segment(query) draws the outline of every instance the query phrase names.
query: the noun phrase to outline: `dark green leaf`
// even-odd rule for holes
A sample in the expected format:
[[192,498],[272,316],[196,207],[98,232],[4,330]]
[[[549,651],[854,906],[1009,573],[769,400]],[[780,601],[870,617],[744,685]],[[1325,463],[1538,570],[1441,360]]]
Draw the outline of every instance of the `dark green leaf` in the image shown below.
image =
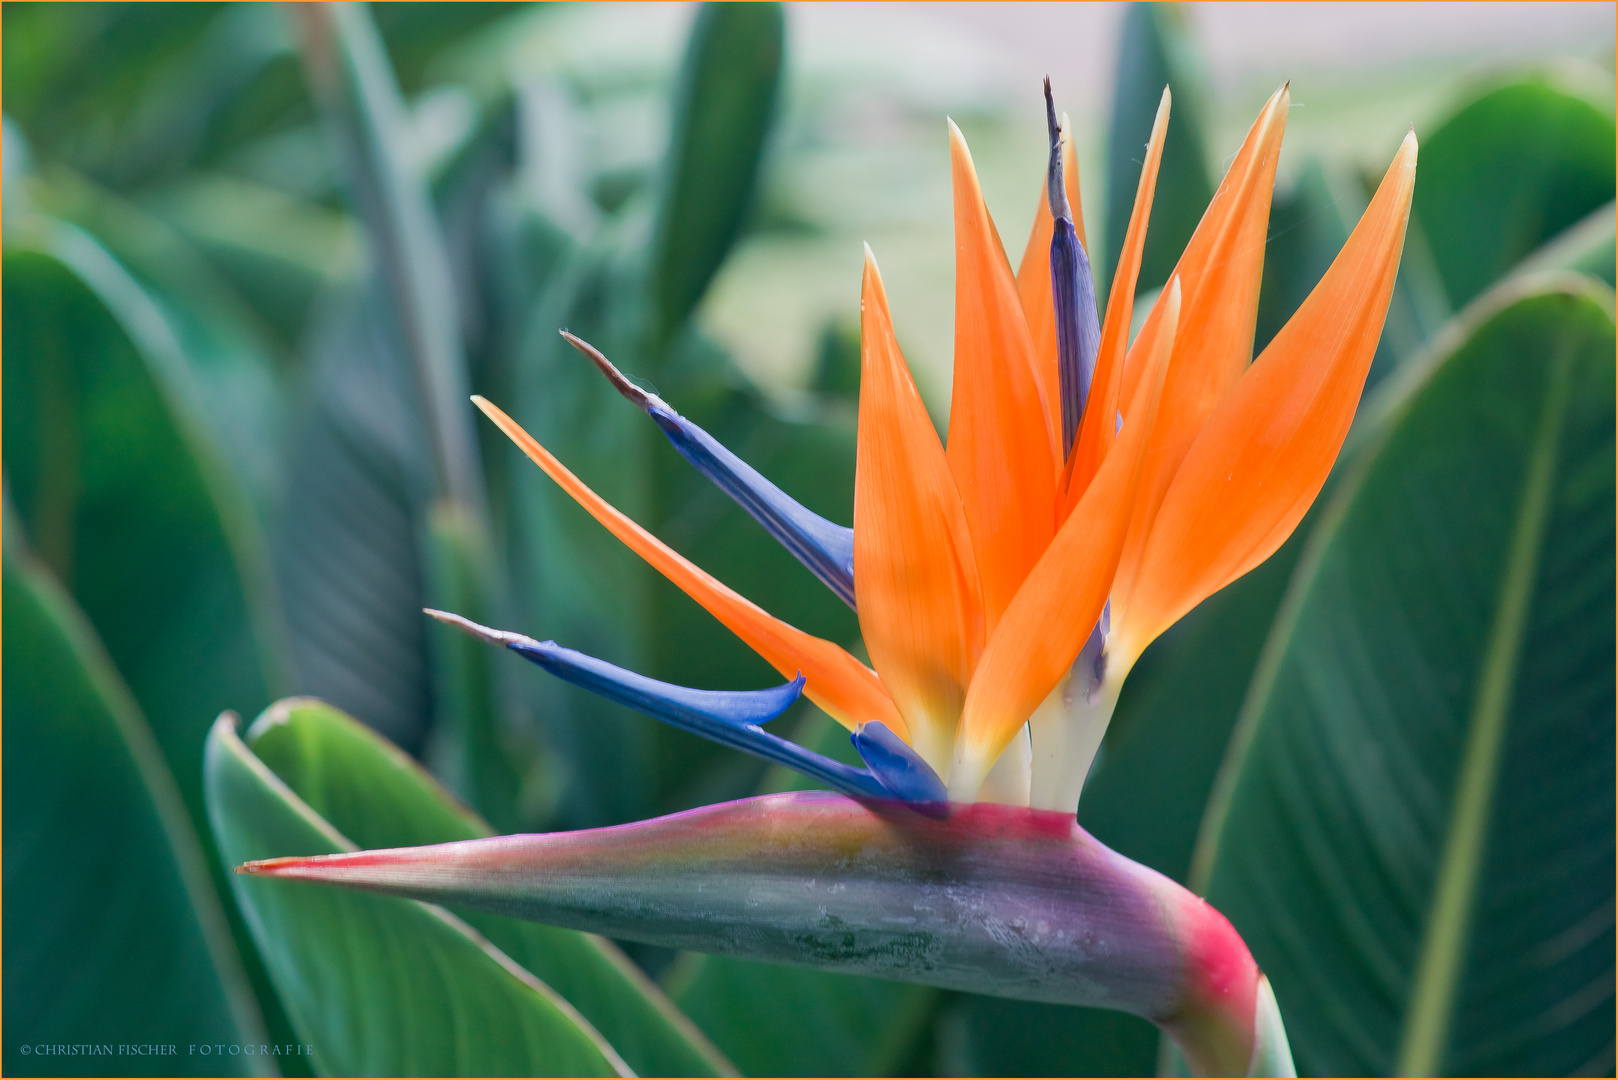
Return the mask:
[[687,319],[740,232],[753,192],[765,141],[773,115],[782,62],[784,21],[779,5],[709,3],[700,8],[691,35],[677,92],[673,127],[650,258],[653,297],[653,341],[661,347]]
[[937,1076],[1149,1076],[1155,1073],[1160,1034],[1149,1022],[1123,1012],[1017,1001],[978,995],[961,995],[944,1009],[937,1022]]
[[1184,8],[1179,4],[1133,3],[1126,12],[1120,45],[1108,146],[1105,280],[1111,279],[1131,213],[1147,141],[1165,85],[1171,89],[1173,100],[1138,283],[1140,291],[1163,286],[1213,196],[1215,181],[1209,170],[1208,140],[1200,103],[1209,99],[1206,74]]
[[269,5],[136,5],[98,4],[13,11],[6,19],[4,85],[8,114],[16,118],[47,159],[65,162],[125,191],[167,180],[198,164],[218,161],[247,141],[307,116],[307,103],[294,78],[283,15]]
[[[207,1075],[273,1072],[273,1062],[239,1053],[264,1041],[259,1014],[176,784],[138,708],[78,608],[35,558],[21,549],[13,521],[7,520],[3,602],[7,618],[5,841],[4,859],[6,960],[4,985],[8,1032],[3,1064],[8,1075]],[[108,1047],[94,1056],[57,1056],[41,1050],[61,1043]],[[198,1056],[194,1044],[237,1046],[237,1057]],[[124,1048],[153,1044],[174,1049],[141,1056]]]
[[686,954],[669,978],[673,998],[747,1076],[880,1076],[893,1074],[913,1054],[941,992],[928,987],[703,954]]
[[1469,103],[1422,142],[1420,175],[1412,211],[1424,234],[1452,304],[1458,307],[1473,298],[1533,250],[1615,197],[1615,128],[1613,114],[1544,80],[1531,80],[1504,86]]
[[1385,421],[1315,532],[1263,658],[1216,789],[1191,876],[1243,935],[1274,984],[1301,1071],[1330,1074],[1470,1075],[1600,1073],[1612,1070],[1614,810],[1613,770],[1614,329],[1610,296],[1570,278],[1510,285],[1482,301],[1430,360],[1410,372]]
[[[252,726],[246,738],[251,751],[318,814],[365,849],[449,842],[493,834],[487,824],[454,801],[419,765],[368,729],[323,703],[307,699],[283,701]],[[712,1075],[728,1072],[728,1066],[655,987],[610,943],[591,935],[495,916],[467,913],[466,921],[578,1009],[639,1074],[650,1075]]]
[[[460,920],[441,909],[420,903],[239,876],[235,882],[237,898],[295,1025],[322,1072],[343,1075],[615,1075],[626,1071],[614,1052],[567,1003]],[[354,845],[304,803],[238,740],[233,716],[226,715],[214,726],[207,743],[207,783],[209,807],[219,848],[232,863],[293,853],[321,854],[354,849]]]
[[6,255],[4,393],[11,405],[4,442],[11,492],[40,556],[76,597],[147,717],[197,824],[204,824],[200,783],[203,739],[214,714],[231,705],[264,703],[278,674],[265,554],[253,515],[206,424],[196,414],[197,393],[170,325],[142,289],[89,238],[66,226],[47,234],[52,253],[14,250]]

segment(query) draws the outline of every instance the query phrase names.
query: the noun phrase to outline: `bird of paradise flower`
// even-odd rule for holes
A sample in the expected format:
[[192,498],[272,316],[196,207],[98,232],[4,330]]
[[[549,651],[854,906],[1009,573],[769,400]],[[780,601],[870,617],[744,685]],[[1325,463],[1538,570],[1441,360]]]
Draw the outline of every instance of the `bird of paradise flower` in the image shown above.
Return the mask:
[[[861,378],[853,529],[814,516],[580,339],[564,334],[663,429],[672,443],[856,611],[871,663],[776,619],[714,579],[601,499],[495,404],[473,400],[521,449],[593,516],[793,681],[768,691],[702,691],[654,681],[562,647],[434,611],[434,616],[518,652],[559,676],[681,727],[800,770],[857,801],[803,793],[735,803],[615,829],[251,864],[244,869],[475,904],[623,936],[1047,1000],[1124,1007],[1156,1021],[1178,1039],[1199,1072],[1290,1068],[1273,996],[1230,924],[1180,887],[1108,851],[1072,824],[1081,788],[1128,673],[1147,645],[1200,601],[1262,562],[1288,538],[1322,487],[1351,423],[1394,287],[1414,182],[1417,140],[1407,136],[1358,225],[1315,290],[1256,360],[1251,357],[1270,199],[1290,95],[1283,85],[1262,109],[1169,280],[1129,343],[1136,284],[1171,103],[1166,90],[1146,150],[1136,198],[1102,320],[1091,283],[1073,152],[1046,86],[1051,152],[1033,231],[1014,274],[983,200],[966,140],[949,124],[957,256],[954,383],[947,441],[941,444],[902,358],[875,258],[867,247],[861,294]],[[923,945],[844,950],[766,944],[737,926],[786,928],[819,900],[752,895],[726,924],[710,891],[707,927],[675,898],[682,875],[717,875],[740,859],[784,873],[891,883],[943,879],[981,891],[971,932],[939,926],[929,899],[895,917],[873,884],[865,907],[847,898],[839,926],[907,919],[927,929]],[[824,758],[762,729],[803,693],[850,730],[864,770]],[[565,899],[569,873],[625,899]],[[1039,962],[1004,958],[1008,925],[1039,954]],[[644,906],[662,888],[662,915]],[[1073,895],[1051,902],[1053,883]]]

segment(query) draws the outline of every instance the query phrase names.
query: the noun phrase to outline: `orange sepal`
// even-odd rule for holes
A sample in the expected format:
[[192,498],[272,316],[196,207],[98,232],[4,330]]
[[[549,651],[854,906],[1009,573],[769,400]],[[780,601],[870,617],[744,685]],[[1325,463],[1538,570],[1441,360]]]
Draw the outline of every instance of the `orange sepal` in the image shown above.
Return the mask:
[[956,264],[955,357],[947,455],[977,558],[986,631],[990,632],[1052,537],[1055,523],[1056,441],[1049,424],[1050,411],[1035,374],[1032,343],[1008,261],[983,199],[968,149],[957,127],[949,125],[954,188]]
[[[1186,452],[1208,417],[1249,364],[1261,282],[1268,217],[1289,100],[1287,85],[1275,92],[1255,121],[1175,269],[1181,281],[1183,299],[1175,353],[1168,370],[1140,494],[1113,591],[1114,617],[1129,602],[1140,560],[1160,503]],[[1127,401],[1137,376],[1126,360],[1123,392]],[[1150,313],[1140,333],[1145,334],[1160,311]]]
[[1187,454],[1162,503],[1143,557],[1134,594],[1115,630],[1119,648],[1132,656],[1200,601],[1269,557],[1292,532],[1322,487],[1350,427],[1380,335],[1398,269],[1416,170],[1417,144],[1413,131],[1405,140],[1367,210],[1323,279],[1212,415]]
[[967,683],[984,638],[979,579],[966,516],[942,447],[902,357],[892,328],[886,295],[873,257],[867,247],[861,301],[862,372],[859,400],[854,519],[854,579],[858,614],[866,646],[910,732],[910,743],[936,770],[946,768]]
[[850,730],[862,722],[880,719],[903,738],[908,730],[878,676],[839,646],[803,632],[768,614],[675,552],[592,491],[510,417],[483,397],[473,396],[472,401],[535,463],[609,531],[717,618],[789,680],[801,672],[805,678],[804,694]]
[[1100,337],[1090,401],[1062,479],[1059,522],[1065,518],[1089,484],[1115,440],[1117,411],[1119,402],[1135,292],[1171,106],[1170,90],[1165,86],[1147,146],[1132,211],[1110,291]]
[[[1057,340],[1049,260],[1054,221],[1049,209],[1045,172],[1042,168],[1034,223],[1016,274],[1016,286],[1034,347],[1035,369],[1048,408],[1053,434],[1062,430]],[[1078,164],[1066,115],[1063,119],[1064,181],[1078,239],[1089,253],[1081,208]]]
[[1174,341],[1181,300],[1177,278],[1164,293],[1162,327],[1149,354],[1142,358],[1144,373],[1128,406],[1118,443],[1024,585],[989,642],[970,685],[962,717],[960,742],[950,780],[952,798],[972,798],[979,782],[1019,728],[1066,674],[1091,632],[1106,601],[1136,495]]

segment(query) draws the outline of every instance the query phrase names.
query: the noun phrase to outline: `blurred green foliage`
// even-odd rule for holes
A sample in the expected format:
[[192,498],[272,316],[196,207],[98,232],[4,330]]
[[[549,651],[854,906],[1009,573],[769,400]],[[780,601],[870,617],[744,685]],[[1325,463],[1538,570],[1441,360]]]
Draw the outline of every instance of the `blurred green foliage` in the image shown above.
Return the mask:
[[[704,5],[689,22],[682,64],[586,62],[588,27],[564,6],[33,5],[4,8],[6,607],[8,1031],[16,1038],[316,1042],[318,1068],[338,1072],[594,1072],[622,1059],[648,1073],[1114,1075],[1157,1069],[1157,1033],[1132,1016],[992,999],[712,957],[633,952],[669,997],[609,944],[562,931],[227,875],[243,858],[620,822],[803,782],[624,711],[422,618],[429,605],[549,638],[656,677],[717,689],[772,682],[771,669],[615,542],[470,409],[471,391],[498,402],[612,503],[770,613],[854,646],[856,618],[702,478],[555,333],[572,329],[816,512],[849,520],[858,362],[851,307],[806,344],[814,369],[799,388],[760,384],[706,327],[701,305],[740,240],[774,235],[783,251],[818,226],[810,177],[776,175],[791,42],[775,5]],[[1211,890],[1273,977],[1300,1067],[1331,1072],[1611,1070],[1611,943],[1613,110],[1610,89],[1536,69],[1465,87],[1424,141],[1410,238],[1360,423],[1315,510],[1271,562],[1207,601],[1148,651],[1130,681],[1079,810],[1080,822],[1125,855]],[[1209,89],[1192,21],[1172,5],[1134,5],[1124,16],[1111,118],[1098,272],[1110,272],[1162,86],[1176,93],[1141,287],[1161,285],[1218,181]],[[1255,347],[1261,350],[1328,267],[1375,184],[1358,161],[1304,161],[1275,196]],[[1473,765],[1481,649],[1522,502],[1522,458],[1535,430],[1562,441],[1498,755]],[[1434,885],[1467,829],[1484,839],[1455,924]],[[807,704],[789,720],[801,742],[846,756],[843,731]],[[1452,636],[1390,625],[1422,598],[1457,612]],[[1452,799],[1463,768],[1482,777],[1482,817]],[[1570,405],[1546,421],[1547,379],[1567,367]],[[1465,966],[1446,983],[1426,957],[1449,939]],[[1413,675],[1385,645],[1403,634],[1425,646]],[[180,1057],[164,1070],[216,1073],[219,1061]],[[70,970],[89,988],[71,1001],[51,973]],[[265,715],[242,737],[216,715]],[[6,1072],[47,1071],[7,1048]],[[898,199],[916,163],[892,159]]]

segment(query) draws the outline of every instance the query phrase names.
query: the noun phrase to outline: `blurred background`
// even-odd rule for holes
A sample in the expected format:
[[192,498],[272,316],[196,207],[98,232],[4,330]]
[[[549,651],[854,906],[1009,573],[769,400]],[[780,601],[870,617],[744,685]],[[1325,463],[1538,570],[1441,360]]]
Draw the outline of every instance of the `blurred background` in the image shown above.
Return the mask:
[[[52,1070],[16,1056],[16,1031],[67,1042],[90,1021],[140,1032],[171,1023],[156,992],[129,1013],[145,918],[87,933],[113,896],[205,940],[216,983],[156,951],[166,979],[218,1000],[186,1022],[293,1034],[215,856],[203,785],[203,736],[223,709],[248,719],[286,695],[324,698],[414,756],[499,832],[605,825],[805,783],[563,685],[422,618],[428,605],[573,647],[658,678],[713,689],[772,685],[774,671],[599,528],[472,410],[472,391],[503,406],[599,493],[772,615],[857,649],[857,619],[673,451],[556,333],[570,328],[808,506],[840,523],[851,518],[861,241],[881,260],[901,343],[940,429],[948,417],[953,277],[946,115],[962,127],[1009,255],[1019,256],[1042,186],[1045,146],[1040,77],[1072,119],[1097,291],[1104,297],[1159,93],[1171,83],[1175,106],[1139,290],[1161,286],[1261,103],[1289,79],[1293,105],[1279,171],[1255,351],[1274,334],[1329,265],[1407,129],[1423,140],[1415,217],[1367,400],[1394,416],[1404,393],[1477,327],[1456,316],[1533,271],[1575,272],[1610,313],[1614,229],[1613,4],[804,4],[711,10],[688,4],[378,4],[339,11],[258,4],[5,5],[4,172],[6,692],[6,1072]],[[631,955],[743,1071],[770,1074],[1108,1075],[1157,1069],[1156,1032],[1132,1018],[631,948]],[[1270,564],[1209,601],[1151,649],[1131,680],[1080,810],[1080,822],[1121,851],[1185,882],[1237,718],[1267,708],[1249,689],[1318,510]],[[1580,788],[1548,763],[1543,777],[1587,813],[1555,827],[1585,845],[1569,955],[1584,967],[1549,978],[1533,1022],[1556,1036],[1443,1059],[1452,1072],[1611,1072],[1612,599],[1611,541],[1569,559],[1591,569],[1556,646],[1580,654],[1577,745],[1605,771]],[[1391,1072],[1410,964],[1348,949],[1368,988],[1332,996],[1355,977],[1242,922],[1243,900],[1218,897],[1271,973],[1305,1071]],[[1611,351],[1594,369],[1593,474],[1575,484],[1611,537]],[[806,702],[777,726],[825,753],[849,753],[840,729]],[[1436,840],[1394,906],[1419,929],[1438,859]],[[174,897],[140,892],[143,843],[178,868]],[[1460,760],[1458,737],[1413,752],[1449,792]],[[1481,647],[1458,646],[1456,670],[1436,680],[1469,685]],[[1338,761],[1370,805],[1385,779]],[[1491,344],[1528,365],[1534,348]],[[1499,568],[1479,571],[1491,605]],[[254,1065],[307,1069],[287,1055]]]

